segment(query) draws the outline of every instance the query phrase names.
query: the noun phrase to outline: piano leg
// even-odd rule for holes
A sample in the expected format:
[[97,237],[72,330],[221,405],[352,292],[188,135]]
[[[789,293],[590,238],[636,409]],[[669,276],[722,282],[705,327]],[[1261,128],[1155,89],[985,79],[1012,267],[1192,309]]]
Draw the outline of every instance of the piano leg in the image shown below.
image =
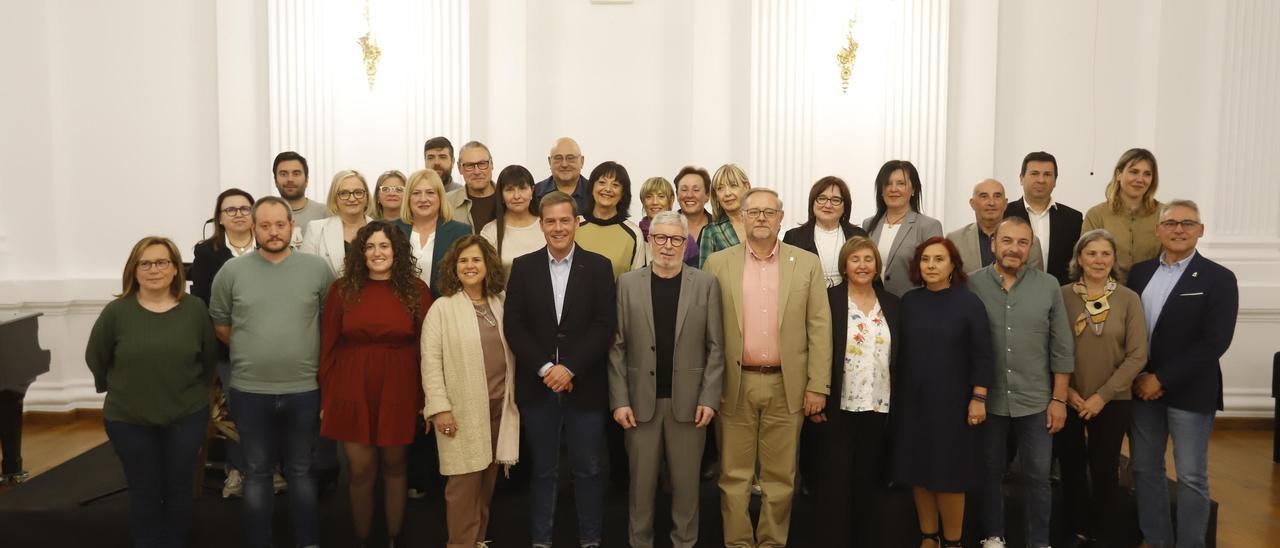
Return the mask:
[[0,483],[19,483],[27,478],[23,468],[21,448],[23,408],[23,401],[25,394],[20,392],[6,390],[0,392],[0,446],[2,450],[3,460],[0,466]]

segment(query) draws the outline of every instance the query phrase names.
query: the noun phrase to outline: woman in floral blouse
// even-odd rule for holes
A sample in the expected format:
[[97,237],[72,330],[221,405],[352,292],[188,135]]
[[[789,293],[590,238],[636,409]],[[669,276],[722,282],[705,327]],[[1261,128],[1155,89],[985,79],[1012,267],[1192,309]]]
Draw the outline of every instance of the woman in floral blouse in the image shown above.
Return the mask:
[[824,503],[819,510],[819,520],[830,533],[830,546],[879,546],[883,544],[876,536],[881,488],[885,482],[887,446],[885,442],[897,341],[899,298],[873,284],[881,271],[881,258],[875,243],[864,236],[854,236],[843,245],[838,256],[843,282],[828,290],[832,321],[831,393],[824,413],[811,417],[821,448],[822,481],[813,483],[816,493]]

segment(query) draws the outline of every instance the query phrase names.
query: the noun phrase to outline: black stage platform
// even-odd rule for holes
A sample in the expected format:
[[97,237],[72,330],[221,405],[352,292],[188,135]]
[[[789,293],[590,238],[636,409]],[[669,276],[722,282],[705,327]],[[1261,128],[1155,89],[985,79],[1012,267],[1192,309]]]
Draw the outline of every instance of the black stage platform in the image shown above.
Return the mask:
[[[125,485],[123,475],[109,444],[103,444],[62,465],[0,495],[0,546],[11,548],[80,546],[85,547],[129,547],[126,494],[117,494],[81,508],[77,502]],[[231,547],[241,545],[240,500],[220,498],[220,474],[210,473],[206,493],[195,501],[193,547]],[[493,505],[490,533],[495,548],[528,547],[526,489],[512,481],[500,486]],[[409,501],[403,534],[410,547],[443,547],[446,541],[443,499],[438,496]],[[899,489],[890,491],[885,501],[885,546],[918,546],[917,527],[909,491]],[[344,547],[354,545],[345,491],[340,488],[321,497],[323,546]],[[816,499],[800,496],[795,503],[789,545],[798,547],[823,546],[824,526],[814,522]],[[626,547],[626,494],[620,489],[612,489],[606,499],[605,546]],[[722,546],[717,492],[714,482],[703,482],[700,546]],[[576,546],[572,489],[565,483],[558,499],[556,546]],[[1021,502],[1014,482],[1006,484],[1009,546],[1020,546],[1022,537]],[[276,498],[276,546],[290,546],[286,496]],[[1125,533],[1126,545],[1138,544],[1135,508],[1130,497],[1117,520],[1131,525]],[[658,546],[671,546],[664,533],[669,530],[665,497],[659,494]],[[1061,520],[1055,511],[1054,541],[1062,544]],[[1217,506],[1215,502],[1208,536],[1211,542],[1215,535]],[[966,531],[975,531],[970,510]],[[1058,490],[1055,484],[1055,509],[1060,508]],[[969,538],[966,545],[976,546],[975,539]],[[375,532],[380,525],[380,518],[375,517]]]

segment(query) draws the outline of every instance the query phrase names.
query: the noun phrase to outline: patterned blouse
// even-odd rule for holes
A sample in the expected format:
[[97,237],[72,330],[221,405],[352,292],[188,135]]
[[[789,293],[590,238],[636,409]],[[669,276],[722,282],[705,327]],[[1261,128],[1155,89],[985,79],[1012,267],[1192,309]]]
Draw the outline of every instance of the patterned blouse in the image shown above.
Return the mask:
[[856,412],[869,411],[885,413],[889,411],[890,397],[890,348],[891,338],[889,328],[878,302],[873,307],[869,313],[864,313],[850,300],[843,379],[840,406],[843,411]]

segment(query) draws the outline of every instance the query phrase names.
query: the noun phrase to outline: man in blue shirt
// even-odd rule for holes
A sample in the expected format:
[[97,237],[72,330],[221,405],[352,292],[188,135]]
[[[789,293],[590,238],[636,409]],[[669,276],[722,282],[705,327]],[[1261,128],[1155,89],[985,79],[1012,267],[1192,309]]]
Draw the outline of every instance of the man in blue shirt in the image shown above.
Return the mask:
[[535,185],[534,192],[535,198],[540,199],[550,192],[558,190],[572,196],[576,203],[578,212],[588,211],[588,200],[591,190],[589,181],[581,175],[585,159],[578,144],[572,138],[564,137],[558,139],[549,152],[548,160],[551,176]]
[[[1163,248],[1158,258],[1133,265],[1128,281],[1132,289],[1141,295],[1149,333],[1150,349],[1147,365],[1134,381],[1133,427],[1131,431],[1131,450],[1141,531],[1147,546],[1204,547],[1210,507],[1207,472],[1208,443],[1216,411],[1222,409],[1221,356],[1227,351],[1233,338],[1238,309],[1238,285],[1233,272],[1197,253],[1196,246],[1204,230],[1196,203],[1186,200],[1173,200],[1162,208],[1156,232]],[[1173,438],[1177,483],[1177,530],[1175,536],[1170,517],[1164,457],[1169,436]]]

